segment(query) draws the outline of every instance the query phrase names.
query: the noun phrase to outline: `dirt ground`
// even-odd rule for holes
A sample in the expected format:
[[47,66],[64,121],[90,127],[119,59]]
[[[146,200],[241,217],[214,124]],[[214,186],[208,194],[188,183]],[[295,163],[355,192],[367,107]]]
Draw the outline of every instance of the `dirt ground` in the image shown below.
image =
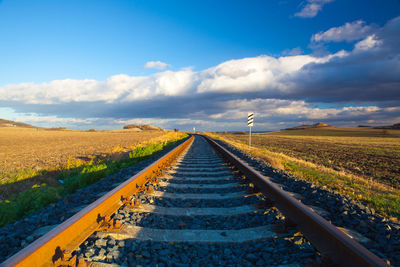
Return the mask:
[[[400,145],[399,130],[393,131],[380,135],[381,130],[372,131],[368,129],[350,128],[336,128],[332,129],[297,131],[287,131],[258,134],[253,134],[252,141],[253,145],[261,148],[265,148],[271,151],[285,154],[289,156],[305,160],[337,170],[342,170],[348,172],[384,183],[394,187],[400,188]],[[246,144],[248,141],[248,134],[221,134],[226,138]]]
[[146,131],[138,132],[127,130],[86,132],[84,131],[62,130],[52,130],[10,127],[0,127],[0,173],[8,172],[25,169],[43,170],[42,169],[50,170],[66,163],[70,159],[79,159],[88,160],[96,156],[100,155],[104,156],[112,152],[126,150],[152,138],[160,137],[166,133],[162,131]]

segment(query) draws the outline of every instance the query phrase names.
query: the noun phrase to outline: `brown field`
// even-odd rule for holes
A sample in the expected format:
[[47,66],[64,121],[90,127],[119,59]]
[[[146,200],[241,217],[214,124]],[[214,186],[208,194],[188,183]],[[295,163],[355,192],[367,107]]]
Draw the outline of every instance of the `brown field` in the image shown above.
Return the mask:
[[134,132],[127,130],[109,131],[89,132],[68,130],[66,131],[53,131],[49,130],[11,127],[0,128],[0,173],[5,172],[9,172],[28,168],[37,170],[46,169],[52,169],[64,164],[70,159],[90,159],[97,156],[104,156],[113,152],[113,150],[128,150],[145,141],[166,134],[162,131],[152,131]]
[[56,185],[60,171],[71,169],[81,165],[90,164],[90,162],[107,159],[116,160],[128,156],[125,152],[130,151],[139,145],[146,145],[156,142],[170,141],[176,137],[172,131],[152,130],[139,132],[127,130],[105,131],[50,130],[46,129],[11,127],[0,127],[0,200],[9,198],[13,194],[18,193],[30,188],[34,185],[45,183],[49,185]]
[[[400,189],[400,130],[382,130],[367,128],[352,128],[324,127],[304,130],[296,130],[257,134],[253,134],[252,138],[252,142],[254,146],[262,148],[275,152],[279,152],[292,157],[301,159],[339,171],[343,171],[377,181]],[[248,143],[248,134],[221,134],[225,138],[242,143]]]
[[[269,163],[273,166],[284,170],[313,183],[330,189],[360,201],[376,212],[396,221],[400,220],[400,131],[365,128],[350,128],[323,127],[319,128],[309,128],[302,130],[290,130],[268,133],[253,133],[251,154]],[[224,134],[219,134],[208,133],[213,137],[221,139],[243,150],[248,150],[248,133]]]

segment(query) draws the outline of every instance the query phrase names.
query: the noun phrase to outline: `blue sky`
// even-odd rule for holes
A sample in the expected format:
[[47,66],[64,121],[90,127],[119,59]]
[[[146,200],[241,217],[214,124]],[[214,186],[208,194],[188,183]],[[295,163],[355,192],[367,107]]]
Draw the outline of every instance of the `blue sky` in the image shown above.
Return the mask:
[[400,67],[398,44],[400,0],[367,1],[325,0],[285,1],[281,0],[261,1],[37,1],[2,0],[0,4],[0,118],[15,119],[41,126],[64,126],[83,129],[90,128],[113,129],[130,122],[155,124],[162,127],[188,129],[196,126],[205,130],[244,130],[246,125],[241,122],[249,110],[255,109],[259,130],[278,129],[287,126],[318,121],[326,121],[338,125],[375,124],[396,123],[399,119],[399,75],[385,73],[375,77],[376,70],[392,70]]

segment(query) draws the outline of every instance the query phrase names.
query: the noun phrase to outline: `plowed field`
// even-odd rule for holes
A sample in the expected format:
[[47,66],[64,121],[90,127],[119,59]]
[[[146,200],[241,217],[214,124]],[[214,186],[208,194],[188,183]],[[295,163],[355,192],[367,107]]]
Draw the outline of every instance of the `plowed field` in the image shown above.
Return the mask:
[[[288,131],[258,134],[253,134],[252,139],[252,144],[257,147],[264,148],[274,152],[280,152],[290,156],[308,161],[331,168],[348,172],[390,185],[395,187],[400,188],[400,139],[399,137],[400,131],[390,131],[382,136],[380,134],[381,130],[373,131],[354,128],[348,128],[341,131],[339,127],[331,130],[327,129],[316,131]],[[248,134],[223,134],[223,137],[246,144],[248,141]]]

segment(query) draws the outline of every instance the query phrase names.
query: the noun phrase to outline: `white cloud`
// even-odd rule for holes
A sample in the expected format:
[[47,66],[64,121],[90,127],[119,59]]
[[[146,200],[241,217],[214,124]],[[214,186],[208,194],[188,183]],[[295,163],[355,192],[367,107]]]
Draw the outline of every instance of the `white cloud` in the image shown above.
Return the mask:
[[285,49],[282,53],[283,56],[295,56],[303,54],[305,52],[300,48],[302,47],[296,47],[292,49]]
[[347,55],[341,51],[335,54],[322,57],[316,57],[308,55],[302,55],[282,57],[277,58],[269,56],[262,56],[228,61],[204,71],[200,73],[200,83],[197,89],[198,93],[212,92],[225,93],[243,93],[263,91],[267,90],[282,91],[287,91],[289,84],[286,83],[284,78],[288,75],[297,72],[304,66],[310,63],[324,63],[335,57],[341,57]]
[[155,93],[161,95],[170,96],[174,96],[181,95],[189,91],[193,87],[196,80],[195,73],[189,69],[178,71],[176,72],[168,71],[161,73],[155,75],[156,88]]
[[[190,70],[183,70],[175,72],[169,71],[159,73],[145,77],[141,77],[138,81],[136,77],[132,77],[128,76],[124,77],[124,84],[126,84],[125,90],[123,92],[126,96],[122,98],[123,94],[118,95],[120,96],[122,102],[126,102],[138,100],[149,99],[159,96],[176,96],[183,95],[189,91],[192,87],[195,80],[194,76],[195,74]],[[112,86],[110,89],[111,90],[115,89]],[[128,83],[130,79],[131,83]]]
[[341,57],[347,55],[342,51],[323,57],[316,57],[308,55],[303,55],[280,57],[262,56],[228,61],[214,67],[198,72],[194,72],[190,69],[185,69],[178,71],[169,71],[161,72],[147,76],[131,76],[124,74],[114,75],[103,81],[92,80],[88,79],[80,80],[66,79],[37,84],[33,83],[10,84],[0,87],[0,100],[22,102],[26,104],[56,104],[74,102],[97,102],[114,103],[153,99],[157,97],[164,97],[190,95],[195,93],[199,94],[208,92],[227,93],[237,93],[256,92],[268,90],[276,92],[287,92],[289,84],[284,80],[285,76],[296,72],[309,63],[325,63],[335,57]]
[[147,124],[153,125],[159,127],[164,127],[168,122],[168,120],[163,119],[145,118],[134,118],[130,119],[119,119],[113,120],[113,124],[114,123],[122,125],[127,125],[131,124],[140,125],[149,125]]
[[160,61],[150,61],[148,62],[144,65],[144,67],[145,69],[150,68],[157,69],[161,70],[171,65],[168,64]]
[[14,120],[16,121],[20,121],[31,124],[36,125],[47,124],[45,125],[63,124],[61,125],[70,124],[86,124],[88,125],[93,123],[93,119],[89,119],[67,118],[62,118],[55,116],[39,116],[36,114],[30,114],[28,115],[20,115],[16,116]]
[[296,13],[295,12],[295,16],[305,18],[310,18],[314,17],[321,11],[323,6],[328,3],[333,1],[335,0],[307,0],[306,4],[305,5],[302,10]]
[[131,124],[141,125],[146,124],[150,124],[148,120],[143,119],[139,118],[135,118],[131,119],[125,119],[115,120],[115,123],[126,125]]
[[115,75],[104,81],[91,80],[87,79],[83,80],[75,80],[71,79],[59,80],[39,84],[31,83],[11,84],[0,87],[0,100],[25,102],[27,104],[56,104],[72,102],[93,102],[100,101],[108,103],[123,102],[148,99],[159,96],[175,96],[185,94],[192,87],[195,80],[194,73],[190,70],[183,70],[175,72],[168,71],[155,74],[148,76],[130,76],[125,74]]
[[381,45],[382,44],[382,40],[378,40],[375,34],[373,34],[355,44],[355,51],[364,51],[372,49],[377,47]]
[[223,120],[234,120],[245,119],[248,111],[255,111],[255,120],[273,117],[287,117],[299,119],[316,120],[320,120],[345,117],[366,115],[375,113],[382,110],[382,109],[376,106],[358,106],[335,108],[323,108],[315,107],[308,103],[302,100],[292,101],[294,100],[272,99],[263,99],[259,98],[250,100],[242,99],[228,101],[222,104],[221,105],[225,111],[221,113],[211,114],[208,118]]
[[320,42],[338,42],[345,41],[349,42],[361,39],[369,35],[374,28],[374,27],[369,25],[365,25],[365,21],[359,20],[349,23],[349,22],[339,27],[334,27],[324,32],[320,32],[315,34],[311,37],[311,41]]

